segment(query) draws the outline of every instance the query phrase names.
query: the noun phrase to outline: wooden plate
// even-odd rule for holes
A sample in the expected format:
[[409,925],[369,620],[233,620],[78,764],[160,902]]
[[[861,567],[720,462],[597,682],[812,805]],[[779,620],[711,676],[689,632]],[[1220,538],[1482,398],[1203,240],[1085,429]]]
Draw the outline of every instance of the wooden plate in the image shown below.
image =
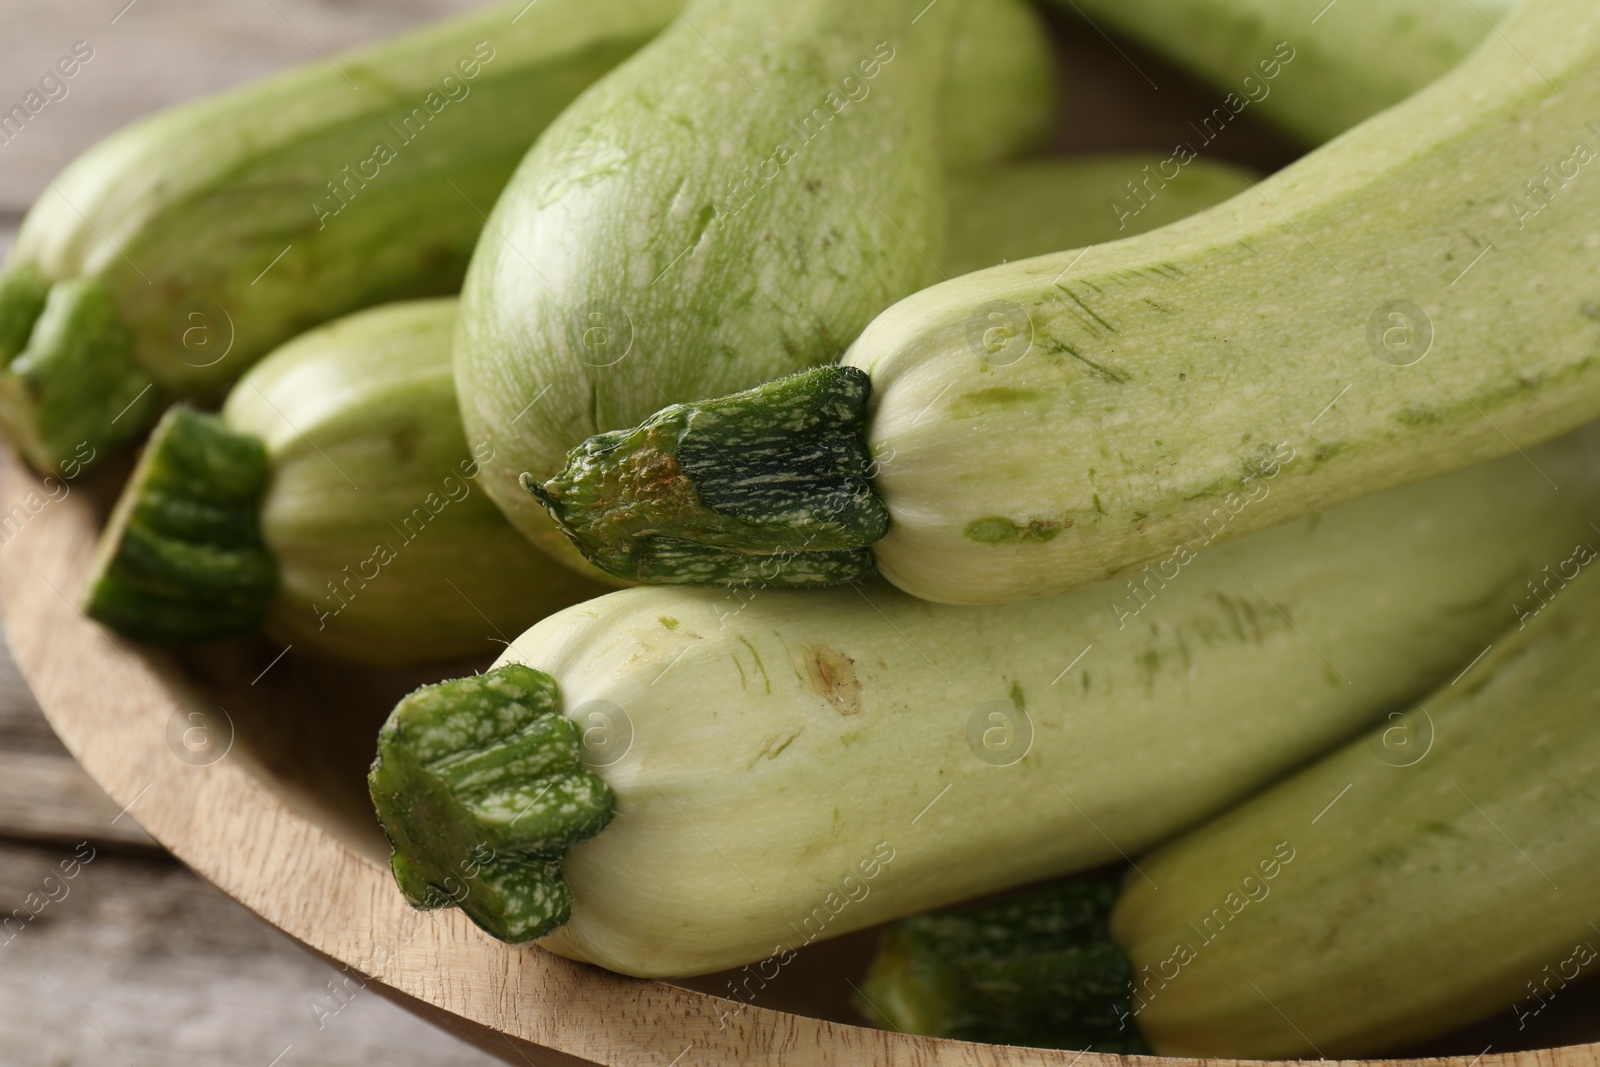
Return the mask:
[[[729,997],[732,975],[711,976],[681,985],[624,978],[529,947],[508,948],[479,931],[459,911],[414,912],[403,902],[387,871],[387,849],[365,793],[364,776],[377,726],[398,697],[421,683],[465,672],[478,663],[416,672],[367,672],[329,667],[260,640],[218,644],[177,659],[122,640],[88,621],[76,607],[97,532],[127,469],[104,471],[83,483],[41,482],[0,447],[0,606],[14,658],[57,733],[100,785],[159,842],[201,875],[360,982],[513,1064],[742,1065],[752,1063],[1122,1067],[1121,1057],[985,1045],[901,1035],[852,1025],[850,975],[859,973],[874,944],[871,931],[808,947],[761,993],[762,1007]],[[1208,93],[1144,55],[1136,74],[1125,54],[1087,35],[1063,36],[1065,98],[1078,104],[1057,149],[1152,149],[1184,138],[1184,116],[1206,112]],[[1501,1023],[1439,1045],[1459,1067],[1600,1067],[1600,1044],[1573,1044],[1545,1051],[1497,1052],[1518,1043],[1514,1025]],[[1591,983],[1558,999],[1539,1037],[1548,1044],[1600,1038],[1600,990]],[[1293,150],[1246,121],[1217,154],[1268,171],[1292,158]],[[1419,1065],[1451,1061],[1406,1059],[1370,1063]],[[1162,1067],[1195,1061],[1148,1061]]]

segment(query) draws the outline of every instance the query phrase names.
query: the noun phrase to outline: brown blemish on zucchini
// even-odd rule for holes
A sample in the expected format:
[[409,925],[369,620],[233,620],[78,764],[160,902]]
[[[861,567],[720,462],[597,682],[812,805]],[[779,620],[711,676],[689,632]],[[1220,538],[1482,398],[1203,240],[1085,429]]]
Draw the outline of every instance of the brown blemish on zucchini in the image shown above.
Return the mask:
[[862,711],[861,692],[862,688],[851,657],[839,650],[817,646],[806,653],[805,664],[807,679],[811,686],[831,707],[842,715],[853,715]]
[[1335,442],[1329,444],[1319,445],[1313,453],[1312,458],[1314,463],[1321,463],[1346,450],[1348,444],[1341,442]]

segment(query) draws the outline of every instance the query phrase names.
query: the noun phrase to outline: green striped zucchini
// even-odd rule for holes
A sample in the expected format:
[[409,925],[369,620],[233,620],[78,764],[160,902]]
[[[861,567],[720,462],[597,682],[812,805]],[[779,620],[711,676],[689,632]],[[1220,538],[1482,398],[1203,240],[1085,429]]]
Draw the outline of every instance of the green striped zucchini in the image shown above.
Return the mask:
[[827,368],[731,398],[666,408],[635,431],[614,431],[573,450],[567,470],[534,489],[585,553],[612,574],[648,582],[844,580],[872,566],[906,592],[943,603],[988,603],[1069,590],[1370,492],[1532,445],[1600,415],[1600,256],[1582,221],[1600,211],[1600,186],[1582,172],[1600,150],[1600,10],[1577,0],[1526,0],[1473,56],[1432,86],[1215,209],[1150,234],[977,272],[916,293],[881,314],[852,345],[841,368]]
[[491,934],[513,942],[543,936],[554,951],[637,976],[687,975],[751,963],[814,940],[1137,852],[1231,803],[1450,677],[1506,625],[1527,578],[1589,535],[1600,484],[1594,429],[1528,452],[1563,487],[1558,493],[1519,456],[1371,497],[1240,540],[1188,561],[1178,574],[981,609],[935,605],[871,582],[825,591],[636,587],[574,607],[533,626],[486,675],[425,688],[399,703],[381,734],[370,786],[380,819],[395,847],[395,875],[410,901],[424,906],[455,902]]

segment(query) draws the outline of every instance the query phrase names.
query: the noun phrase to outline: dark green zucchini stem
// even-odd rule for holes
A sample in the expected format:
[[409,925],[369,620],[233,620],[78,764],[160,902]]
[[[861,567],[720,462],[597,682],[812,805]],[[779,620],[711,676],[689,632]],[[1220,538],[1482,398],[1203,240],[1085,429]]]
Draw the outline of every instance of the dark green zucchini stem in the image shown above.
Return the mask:
[[875,1024],[908,1033],[994,1043],[1130,1054],[1149,1052],[1130,1010],[1132,969],[1126,955],[1111,939],[1107,918],[1119,893],[1120,877],[1098,873],[1079,876],[988,905],[937,912],[908,919],[892,926],[861,988],[858,1006]]
[[381,824],[393,847],[392,871],[409,903],[422,909],[457,905],[479,926],[500,940],[516,943],[542,937],[567,921],[572,901],[560,867],[565,851],[605,828],[616,803],[608,785],[580,763],[581,727],[559,713],[561,697],[556,682],[546,673],[513,663],[475,676],[424,687],[402,699],[379,734],[378,754],[369,775],[369,788]]
[[803,372],[724,398],[666,407],[634,429],[597,434],[569,453],[565,469],[542,485],[525,473],[522,484],[542,502],[556,523],[590,561],[615,577],[656,584],[739,584],[809,586],[841,583],[873,573],[870,546],[888,531],[888,511],[872,491],[864,427],[871,380],[856,368],[830,366]]
[[277,585],[276,566],[262,543],[259,512],[269,470],[265,447],[259,439],[230,431],[220,418],[180,406],[172,408],[158,424],[104,531],[89,581],[85,609],[90,616],[130,636],[160,643],[190,643],[247,633],[259,628]]
[[55,474],[71,461],[76,470],[137,440],[161,411],[166,398],[133,356],[134,338],[118,317],[108,289],[95,278],[79,278],[51,284],[30,268],[17,268],[0,277],[0,424],[11,443],[36,470]]

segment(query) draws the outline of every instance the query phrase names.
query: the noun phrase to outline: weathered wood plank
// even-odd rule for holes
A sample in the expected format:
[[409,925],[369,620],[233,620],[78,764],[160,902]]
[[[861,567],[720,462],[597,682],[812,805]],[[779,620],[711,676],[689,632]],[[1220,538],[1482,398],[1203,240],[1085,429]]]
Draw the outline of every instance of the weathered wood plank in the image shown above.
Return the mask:
[[45,842],[84,841],[151,848],[158,847],[127,813],[121,811],[66,752],[52,753],[0,751],[0,838],[36,840]]
[[479,1067],[492,1060],[423,1022],[298,947],[217,890],[170,861],[68,846],[45,848],[0,843],[0,1060],[10,1067],[97,1067],[120,1063],[196,1067],[224,1064],[248,1067],[337,1067],[370,1062],[390,1066]]
[[11,659],[8,649],[0,642],[0,838],[26,839],[57,843],[84,841],[156,849],[156,843],[90,779],[55,736]]

